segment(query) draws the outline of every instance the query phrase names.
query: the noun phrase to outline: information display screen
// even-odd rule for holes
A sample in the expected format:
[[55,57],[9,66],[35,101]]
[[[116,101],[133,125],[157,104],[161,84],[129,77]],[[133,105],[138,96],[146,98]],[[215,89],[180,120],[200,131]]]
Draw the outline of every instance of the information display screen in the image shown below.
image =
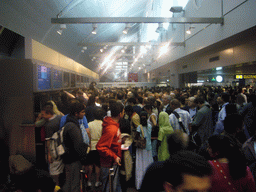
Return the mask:
[[81,76],[80,75],[76,75],[76,87],[80,87],[81,83]]
[[83,76],[81,76],[81,83],[84,83],[85,81],[85,77]]
[[69,73],[68,72],[64,72],[64,85],[63,83],[64,88],[70,87],[69,86]]
[[76,82],[79,83],[81,82],[81,76],[80,75],[76,75],[77,79]]
[[71,74],[71,87],[75,87],[75,81],[76,77],[75,79],[75,74]]
[[39,65],[37,66],[38,80],[38,90],[44,90],[51,89],[51,69],[47,67]]
[[62,72],[58,70],[53,69],[53,87],[54,89],[58,88],[62,88]]

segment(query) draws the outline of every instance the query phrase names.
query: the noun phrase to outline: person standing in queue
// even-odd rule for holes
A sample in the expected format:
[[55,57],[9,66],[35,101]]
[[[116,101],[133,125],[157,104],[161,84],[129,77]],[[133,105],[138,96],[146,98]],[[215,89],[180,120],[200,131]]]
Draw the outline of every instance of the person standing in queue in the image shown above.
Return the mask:
[[70,113],[71,114],[67,115],[65,126],[63,133],[63,141],[66,151],[62,156],[63,162],[65,166],[65,182],[63,187],[63,191],[68,192],[80,192],[80,171],[83,163],[84,164],[85,164],[87,153],[88,146],[89,145],[84,142],[82,132],[80,128],[79,121],[79,120],[84,118],[85,112],[85,107],[82,103],[78,102],[75,102],[70,105]]
[[115,174],[113,180],[113,190],[116,192],[122,192],[119,177],[119,166],[121,166],[121,153],[122,155],[121,146],[122,141],[121,137],[121,133],[119,127],[119,122],[122,117],[123,119],[124,113],[124,107],[121,103],[117,102],[113,102],[109,107],[111,112],[111,117],[105,117],[103,121],[103,126],[102,135],[96,146],[97,151],[98,150],[100,157],[100,161],[102,173],[103,190],[109,191],[109,184],[108,180],[109,170],[110,168],[114,168],[114,172]]

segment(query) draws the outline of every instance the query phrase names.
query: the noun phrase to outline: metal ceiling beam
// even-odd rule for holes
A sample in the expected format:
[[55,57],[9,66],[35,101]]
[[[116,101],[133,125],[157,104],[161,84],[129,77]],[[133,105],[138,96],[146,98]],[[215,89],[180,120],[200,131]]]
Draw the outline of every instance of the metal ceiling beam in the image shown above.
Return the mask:
[[[100,54],[101,53],[97,54],[91,54],[88,56],[93,57],[103,57],[101,56],[106,57],[110,54],[108,54],[104,53]],[[137,56],[140,54],[131,54],[122,53],[118,54],[113,55],[119,57],[122,56]]]
[[201,23],[199,24],[206,23],[222,24],[224,23],[224,19],[223,17],[203,18],[189,17],[191,18],[179,17],[87,17],[83,18],[51,18],[51,23],[54,24],[83,24],[100,23],[104,24],[105,23],[182,23]]
[[[127,63],[131,62],[134,62],[134,58],[133,60],[119,59],[115,62],[129,62]],[[139,58],[137,62],[135,63],[143,63],[141,64],[148,62],[148,61],[142,59],[144,58]]]
[[[99,42],[95,43],[78,43],[78,46],[82,47],[87,46],[85,47],[94,46],[106,46],[104,45],[113,46],[142,46],[149,45],[158,46],[162,46],[166,45],[167,42],[163,43],[164,42]],[[170,46],[185,46],[185,43],[183,42],[172,42],[171,41]]]

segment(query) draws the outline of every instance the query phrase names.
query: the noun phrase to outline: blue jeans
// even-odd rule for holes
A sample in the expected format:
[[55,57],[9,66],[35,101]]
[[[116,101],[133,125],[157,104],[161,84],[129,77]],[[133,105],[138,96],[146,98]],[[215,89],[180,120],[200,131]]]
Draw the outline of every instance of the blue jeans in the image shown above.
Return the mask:
[[[109,170],[110,168],[105,167],[101,167],[102,175],[103,191],[104,192],[109,192]],[[116,173],[113,179],[113,191],[116,192],[122,192],[121,187],[119,175],[119,166],[113,166],[114,170],[114,173]]]
[[153,158],[158,156],[157,147],[157,141],[159,140],[155,139],[153,139],[151,140],[152,150],[152,156]]

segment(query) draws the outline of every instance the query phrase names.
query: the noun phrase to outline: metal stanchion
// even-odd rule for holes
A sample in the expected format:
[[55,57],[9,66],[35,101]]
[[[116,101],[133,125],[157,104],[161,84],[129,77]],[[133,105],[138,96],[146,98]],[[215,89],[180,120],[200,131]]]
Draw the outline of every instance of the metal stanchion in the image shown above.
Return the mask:
[[109,188],[110,192],[113,192],[113,187],[114,173],[114,168],[110,168],[109,171]]
[[81,169],[80,172],[80,186],[81,192],[85,192],[86,191],[85,188],[85,170]]

